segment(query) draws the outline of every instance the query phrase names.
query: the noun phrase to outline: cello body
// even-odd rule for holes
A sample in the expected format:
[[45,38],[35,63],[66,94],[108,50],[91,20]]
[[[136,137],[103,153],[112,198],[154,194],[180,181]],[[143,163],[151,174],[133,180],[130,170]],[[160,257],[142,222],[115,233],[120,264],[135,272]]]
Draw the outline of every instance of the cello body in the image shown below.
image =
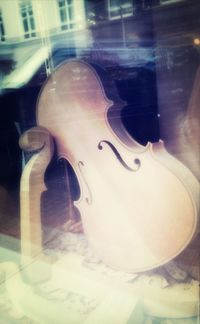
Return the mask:
[[107,98],[100,78],[95,69],[88,63],[78,60],[72,60],[60,66],[49,78],[43,87],[38,100],[37,111],[37,124],[48,129],[55,139],[58,149],[59,156],[67,159],[75,171],[80,187],[80,199],[74,203],[80,212],[85,235],[94,251],[105,263],[114,268],[130,272],[141,272],[158,267],[166,263],[182,252],[195,236],[198,226],[198,202],[199,186],[198,182],[189,169],[167,152],[162,141],[154,144],[150,143],[143,147],[128,135],[122,124],[119,113],[124,104],[115,94],[116,101]]

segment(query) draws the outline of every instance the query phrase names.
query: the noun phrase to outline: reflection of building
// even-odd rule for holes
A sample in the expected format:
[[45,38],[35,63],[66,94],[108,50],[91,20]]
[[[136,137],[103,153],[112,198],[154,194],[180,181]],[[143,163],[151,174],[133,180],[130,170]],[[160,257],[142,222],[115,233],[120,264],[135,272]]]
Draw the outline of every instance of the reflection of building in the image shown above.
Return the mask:
[[[160,48],[156,53],[157,57],[164,57],[163,62],[169,67],[173,65],[174,47],[193,46],[194,40],[199,41],[200,22],[199,24],[200,4],[194,0],[75,0],[1,0],[0,5],[0,76],[3,76],[21,65],[43,45],[47,46],[51,53],[51,48],[57,46],[75,50],[76,54],[82,48],[93,48],[92,59],[96,59],[104,62],[109,61],[116,61],[115,56],[121,57],[129,55],[129,64],[138,65],[145,54],[144,48]],[[183,55],[186,50],[178,50],[179,61],[184,61]],[[150,51],[146,51],[151,62]]]
[[137,66],[147,62],[151,63],[156,59],[151,57],[152,52],[146,49],[156,49],[157,65],[164,63],[169,70],[173,65],[173,61],[177,58],[184,63],[186,50],[181,46],[193,46],[194,40],[199,41],[200,19],[200,2],[193,0],[70,0],[0,0],[0,76],[9,73],[11,69],[19,67],[31,56],[43,45],[47,45],[50,49],[57,45],[63,48],[75,49],[76,53],[82,48],[92,48],[90,59],[91,58],[104,63],[108,61],[123,65],[123,58],[129,66]]
[[[124,20],[137,19],[138,14],[142,12],[143,14],[148,15],[151,9],[155,9],[154,13],[161,8],[169,10],[180,3],[186,4],[188,0],[100,0],[96,1],[86,0],[39,0],[35,1],[31,0],[4,0],[0,2],[0,40],[2,45],[11,44],[22,43],[26,41],[35,40],[49,35],[64,35],[65,33],[66,39],[70,37],[70,32],[77,32],[83,30],[87,27],[99,25],[99,23],[108,22],[114,20],[120,20],[123,18]],[[144,17],[141,15],[139,24],[143,24]]]
[[99,49],[104,50],[114,48],[118,54],[118,49],[152,47],[156,44],[162,47],[164,43],[165,48],[174,44],[186,43],[192,45],[193,39],[199,39],[199,4],[194,0],[86,0],[2,0],[0,3],[0,75],[8,74],[11,69],[20,65],[38,49],[42,45],[46,45],[51,48],[55,45],[68,48],[88,48],[92,46],[96,51],[95,55],[101,56]]
[[[79,45],[86,44],[86,31],[84,34],[85,26],[85,16],[84,1],[80,0],[76,1],[64,0],[36,1],[28,0],[7,0],[0,2],[0,40],[1,46],[0,59],[7,63],[9,66],[9,60],[18,63],[24,60],[32,54],[42,44],[50,45],[56,43],[58,39],[62,43],[67,47],[77,47],[74,42],[78,41]],[[4,73],[9,72],[9,67],[6,71],[4,67]],[[76,33],[76,37],[74,37],[74,33]]]
[[0,3],[1,11],[1,33],[4,37],[1,41],[11,43],[27,40],[27,39],[41,37],[41,34],[48,31],[52,34],[57,34],[63,31],[76,30],[84,29],[85,23],[85,16],[83,0],[75,1],[56,0],[46,1],[17,0],[16,0],[7,0]]
[[150,35],[154,34],[160,38],[165,37],[168,39],[173,35],[174,43],[176,44],[178,38],[183,41],[192,42],[195,35],[199,36],[199,25],[200,3],[195,0],[106,0],[94,2],[90,0],[86,0],[86,4],[88,13],[92,22],[91,27],[98,39],[106,39],[110,40],[116,38],[118,42],[124,38],[127,42],[135,42],[136,38],[141,37],[143,43]]

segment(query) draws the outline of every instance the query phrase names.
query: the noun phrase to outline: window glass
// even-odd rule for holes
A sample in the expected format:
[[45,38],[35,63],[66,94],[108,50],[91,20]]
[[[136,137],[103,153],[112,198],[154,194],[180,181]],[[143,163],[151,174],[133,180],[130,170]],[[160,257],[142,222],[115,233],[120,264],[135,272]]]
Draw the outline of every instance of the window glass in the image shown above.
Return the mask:
[[108,9],[110,18],[117,18],[133,14],[133,1],[131,0],[127,0],[123,1],[119,0],[108,0]]
[[27,38],[31,38],[36,36],[35,29],[35,24],[34,17],[32,9],[32,5],[31,0],[20,0],[20,10],[23,24],[24,28],[24,37]]
[[[32,225],[33,237],[42,232],[41,242],[50,242],[55,233],[56,242],[46,254],[63,254],[62,262],[56,265],[62,266],[70,253],[73,259],[69,270],[73,272],[74,263],[81,265],[84,255],[78,264],[74,255],[81,245],[81,253],[86,250],[82,243],[85,233],[80,234],[78,244],[72,240],[78,233],[69,234],[73,244],[62,245],[68,235],[64,226],[71,216],[80,221],[84,217],[88,218],[91,229],[105,220],[105,224],[97,228],[102,244],[106,232],[108,241],[105,247],[105,251],[116,247],[111,237],[117,226],[121,224],[118,238],[126,248],[122,252],[124,263],[138,250],[138,241],[129,251],[129,239],[142,236],[143,240],[141,246],[150,253],[145,260],[163,257],[162,250],[168,251],[181,240],[188,227],[196,229],[199,190],[196,194],[200,178],[200,156],[199,152],[200,116],[200,1],[194,0],[0,0],[0,206],[0,268],[5,259],[1,249],[4,244],[6,266],[13,255],[9,250],[15,250],[14,262],[22,259],[20,247],[31,246],[31,240],[23,245],[24,239],[20,226],[25,224],[25,236]],[[139,311],[147,310],[142,319],[146,323],[174,323],[174,318],[181,323],[197,323],[197,293],[199,266],[199,244],[196,258],[192,249],[186,262],[177,262],[188,251],[184,244],[190,238],[184,241],[180,255],[170,261],[172,266],[181,264],[185,270],[173,273],[175,278],[168,273],[168,263],[143,273],[126,274],[128,267],[117,273],[112,268],[110,275],[118,287],[124,273],[132,290],[141,280],[147,282],[147,292],[150,286],[155,294],[152,304],[148,293],[148,307],[145,307],[146,298],[141,294]],[[19,280],[34,296],[21,303],[20,287],[16,291],[16,285],[10,285],[4,302],[4,283],[0,292],[0,317],[3,323],[36,323],[71,323],[95,323],[94,313],[101,305],[102,292],[96,301],[78,297],[77,280],[68,287],[69,279],[66,273],[66,287],[63,287],[64,279],[60,276],[60,287],[48,287],[48,279],[42,287],[38,281],[31,287],[26,276]],[[99,84],[99,91],[94,91],[96,83],[90,83],[85,71],[76,66],[70,75],[65,69],[61,74],[62,65],[76,60],[90,64]],[[48,141],[42,141],[41,133],[37,136],[37,127],[43,125],[51,133],[54,146],[54,155],[42,175],[41,169],[46,162],[45,157]],[[37,151],[26,152],[19,146],[21,134],[34,127],[28,138],[35,141],[29,148]],[[38,101],[45,88],[47,90],[41,105],[48,124],[42,125],[38,117]],[[36,317],[33,301],[35,295],[38,301],[47,298],[48,310],[53,310],[49,315],[44,308],[37,307]],[[70,165],[63,157],[67,158],[69,151],[78,146],[76,166]],[[131,318],[125,315],[126,322],[137,323],[139,316],[131,308]],[[19,302],[20,314],[8,304],[8,299]],[[106,313],[101,316],[103,322],[116,324],[116,315],[111,320]],[[74,201],[80,200],[80,191],[82,195],[81,206],[88,209],[83,214]],[[95,269],[100,266],[102,275],[107,276],[97,254]],[[59,136],[51,130],[55,125],[65,130]],[[163,239],[163,232],[170,223],[169,237]],[[170,303],[162,302],[161,294],[166,297],[170,291]],[[15,272],[20,279],[22,271],[13,270],[12,283],[15,279]],[[183,214],[189,216],[182,231]],[[98,208],[88,215],[96,202],[98,200]],[[53,112],[51,123],[48,125],[51,107]],[[20,223],[23,211],[27,221]],[[159,281],[158,287],[154,290],[154,279]],[[177,291],[181,299],[177,310]],[[83,109],[91,109],[86,118]],[[165,202],[169,200],[169,210],[165,210]],[[151,242],[155,227],[159,230]],[[36,192],[31,188],[32,182],[36,183]],[[73,168],[82,180],[80,185]],[[116,252],[111,251],[107,255],[118,256]],[[58,314],[56,306],[65,309]],[[159,176],[172,172],[164,179]],[[27,177],[34,172],[33,181]],[[117,314],[120,324],[125,322]],[[73,152],[68,156],[74,162]],[[114,200],[115,209],[111,204],[110,198]],[[31,219],[29,213],[30,209],[34,211]],[[75,286],[74,294],[68,291]],[[28,265],[19,269],[27,271]],[[19,206],[25,202],[25,210]],[[138,252],[138,259],[144,255]],[[97,172],[97,164],[102,163]],[[35,210],[35,200],[39,200]],[[97,209],[101,209],[96,219]],[[184,307],[179,306],[184,299]],[[75,97],[74,104],[69,101]],[[114,316],[117,311],[112,307]],[[69,269],[67,265],[62,273]],[[10,274],[10,267],[5,275]],[[152,173],[151,164],[155,166]],[[63,161],[58,158],[59,152]],[[80,83],[76,89],[76,81]],[[58,110],[62,110],[61,118]],[[138,223],[142,226],[137,230]],[[73,302],[74,298],[80,302]]]
[[5,31],[3,21],[2,14],[0,10],[0,39],[2,42],[5,41]]
[[73,29],[74,25],[72,22],[73,22],[75,18],[74,16],[73,5],[74,5],[73,1],[65,0],[57,0],[58,2],[58,7],[60,16],[61,24],[61,30]]

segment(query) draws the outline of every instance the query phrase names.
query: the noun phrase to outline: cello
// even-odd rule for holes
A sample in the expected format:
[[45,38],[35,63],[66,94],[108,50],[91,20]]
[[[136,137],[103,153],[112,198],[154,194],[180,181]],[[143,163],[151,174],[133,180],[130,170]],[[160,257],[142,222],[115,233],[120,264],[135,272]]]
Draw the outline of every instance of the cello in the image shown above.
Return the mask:
[[[48,78],[39,95],[37,106],[37,124],[47,129],[53,136],[57,145],[59,157],[65,158],[71,165],[77,177],[80,188],[80,197],[74,204],[80,212],[85,235],[94,251],[105,263],[113,268],[129,272],[143,272],[161,266],[180,254],[196,235],[198,227],[198,216],[199,184],[192,172],[179,161],[167,152],[162,141],[144,146],[136,142],[125,129],[121,121],[120,112],[125,104],[118,96],[113,84],[108,82],[103,83],[97,67],[80,60],[71,60],[58,67],[52,75]],[[105,92],[104,87],[109,90],[109,96]]]

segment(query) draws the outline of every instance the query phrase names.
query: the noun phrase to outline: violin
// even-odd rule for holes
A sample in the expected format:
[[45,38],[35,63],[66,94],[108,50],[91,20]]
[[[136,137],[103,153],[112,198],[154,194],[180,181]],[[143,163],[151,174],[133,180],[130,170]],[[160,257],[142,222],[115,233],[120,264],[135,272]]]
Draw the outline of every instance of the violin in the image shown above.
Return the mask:
[[[141,272],[158,267],[168,262],[181,253],[196,235],[198,226],[199,196],[199,183],[190,170],[166,151],[164,144],[161,140],[157,143],[149,143],[145,146],[140,145],[128,134],[121,121],[120,112],[125,104],[118,96],[113,83],[108,81],[104,82],[97,67],[80,60],[71,60],[60,66],[47,80],[40,93],[37,106],[37,124],[48,129],[56,141],[59,156],[69,161],[77,177],[80,188],[80,198],[73,203],[80,212],[85,235],[94,251],[105,263],[113,268],[129,272]],[[106,94],[104,87],[108,90],[110,96]]]

